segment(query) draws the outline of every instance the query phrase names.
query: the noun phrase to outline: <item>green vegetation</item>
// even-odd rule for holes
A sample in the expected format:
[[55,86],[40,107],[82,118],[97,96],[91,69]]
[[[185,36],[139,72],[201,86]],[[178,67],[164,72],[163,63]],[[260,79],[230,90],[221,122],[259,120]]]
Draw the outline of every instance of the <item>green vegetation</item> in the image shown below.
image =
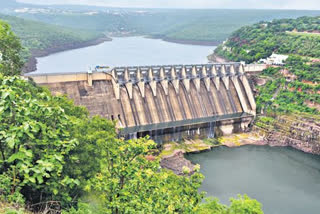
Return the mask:
[[239,195],[238,198],[231,198],[230,200],[231,204],[230,207],[220,204],[218,200],[216,199],[207,199],[206,203],[201,204],[200,207],[200,211],[197,212],[197,214],[263,214],[262,210],[261,209],[261,205],[258,201],[254,200],[253,200],[246,195],[243,196]]
[[0,20],[0,73],[4,73],[6,75],[12,75],[19,74],[23,64],[20,58],[20,53],[22,49],[20,42],[16,36],[15,36],[11,30],[9,25]]
[[291,56],[287,59],[286,64],[286,68],[292,73],[297,76],[297,80],[300,81],[304,81],[302,80],[309,81],[315,83],[320,83],[320,62],[315,62],[313,63],[309,61],[311,60],[298,56]]
[[11,25],[13,30],[20,39],[21,39],[23,47],[25,48],[23,55],[24,61],[29,57],[31,52],[45,52],[50,50],[53,51],[58,50],[66,46],[69,47],[80,45],[85,42],[98,39],[104,36],[103,34],[91,31],[80,30],[47,24],[35,21],[32,21],[24,19],[11,16],[1,15],[0,13],[0,19],[1,19],[7,22]]
[[[272,54],[273,52],[283,54],[294,54],[311,57],[320,57],[320,36],[315,36],[315,33],[319,33],[320,27],[320,17],[302,17],[297,19],[288,19],[274,20],[271,22],[262,22],[249,26],[243,27],[232,34],[225,44],[221,45],[216,49],[215,53],[228,59],[234,61],[245,61],[249,63],[256,61],[262,58],[266,58]],[[312,32],[312,34],[302,33],[287,33],[290,32],[297,32]]]
[[[267,75],[273,77],[264,85],[258,87],[259,93],[257,100],[258,112],[262,109],[268,112],[279,112],[286,113],[297,112],[295,113],[303,112],[315,114],[319,114],[319,110],[313,107],[308,106],[307,103],[314,103],[320,105],[320,95],[318,92],[320,88],[319,82],[320,78],[320,68],[318,63],[307,64],[308,61],[298,56],[290,56],[284,69],[271,67],[263,71],[261,75]],[[288,82],[280,72],[281,71],[289,71],[291,76],[292,74],[294,79]],[[308,81],[305,83],[302,81]]]
[[[203,175],[198,172],[199,168],[191,176],[186,168],[185,176],[179,176],[165,169],[161,169],[158,158],[150,161],[147,157],[158,152],[154,142],[145,138],[127,141],[118,138],[114,123],[98,116],[90,118],[86,108],[74,106],[73,102],[62,96],[52,96],[49,90],[35,85],[33,82],[22,79],[16,72],[3,70],[8,62],[15,63],[9,54],[7,59],[0,62],[1,69],[0,74],[0,210],[9,213],[28,213],[23,209],[28,203],[30,211],[40,213],[46,213],[54,211],[73,214],[90,213],[191,213],[217,213],[210,201],[206,204],[201,203],[205,193],[199,193],[198,189],[203,179]],[[262,213],[260,203],[245,196],[238,199],[232,199],[230,208],[219,204],[216,200],[213,204],[225,213]],[[6,40],[14,55],[13,59],[18,55],[20,48],[19,42],[6,24],[1,22],[0,35],[7,35]],[[1,42],[0,50],[5,50],[7,46],[3,47]]]

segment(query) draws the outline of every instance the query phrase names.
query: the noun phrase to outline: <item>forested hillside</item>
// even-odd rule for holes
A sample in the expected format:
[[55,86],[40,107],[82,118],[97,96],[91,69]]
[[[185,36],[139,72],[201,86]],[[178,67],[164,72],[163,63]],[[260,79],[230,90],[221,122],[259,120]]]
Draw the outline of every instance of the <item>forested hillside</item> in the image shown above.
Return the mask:
[[1,19],[7,22],[11,25],[13,30],[21,40],[22,44],[25,49],[23,53],[23,57],[25,60],[29,58],[32,52],[37,56],[44,55],[58,51],[64,50],[70,48],[74,48],[78,46],[82,46],[89,41],[94,41],[105,36],[101,33],[91,31],[81,30],[63,27],[24,19],[0,14],[0,19]]
[[320,16],[316,17],[303,17],[296,19],[286,19],[274,20],[270,22],[262,22],[249,26],[243,27],[232,34],[224,44],[219,46],[215,51],[215,53],[228,59],[234,61],[244,61],[250,63],[269,56],[274,52],[282,54],[294,54],[311,57],[320,57]]

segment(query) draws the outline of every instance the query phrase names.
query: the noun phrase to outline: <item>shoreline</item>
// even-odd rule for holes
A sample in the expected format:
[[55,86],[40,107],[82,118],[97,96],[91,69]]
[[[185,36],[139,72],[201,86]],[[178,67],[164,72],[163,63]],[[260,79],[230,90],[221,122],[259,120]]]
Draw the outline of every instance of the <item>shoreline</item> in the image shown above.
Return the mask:
[[24,66],[23,71],[23,73],[27,73],[32,72],[37,70],[37,58],[39,57],[43,57],[48,56],[53,54],[70,50],[78,49],[98,45],[108,41],[112,41],[112,39],[108,37],[102,37],[96,39],[83,42],[79,43],[71,43],[48,48],[44,50],[35,50],[31,51],[31,55]]
[[207,57],[209,61],[209,62],[218,63],[225,63],[231,61],[214,53],[207,56]]
[[162,38],[163,41],[174,43],[181,44],[193,45],[204,46],[217,46],[222,42],[214,41],[207,41],[191,40],[176,39],[166,38]]
[[219,41],[215,41],[197,40],[179,39],[170,38],[163,36],[145,36],[146,38],[157,39],[161,39],[163,41],[179,44],[191,45],[204,46],[217,46],[223,42]]

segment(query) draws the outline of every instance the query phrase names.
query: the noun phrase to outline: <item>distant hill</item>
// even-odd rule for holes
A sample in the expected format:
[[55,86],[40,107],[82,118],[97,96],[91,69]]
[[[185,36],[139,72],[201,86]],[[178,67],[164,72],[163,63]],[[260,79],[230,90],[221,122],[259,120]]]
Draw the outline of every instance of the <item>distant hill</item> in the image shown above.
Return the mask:
[[[274,19],[291,18],[295,18],[303,16],[320,16],[320,11],[278,10],[259,10],[203,9],[150,9],[128,8],[114,8],[79,5],[36,5],[19,3],[12,0],[0,1],[0,11],[5,11],[6,14],[70,28],[107,33],[111,35],[146,35],[161,38],[168,40],[183,41],[199,41],[220,42],[224,40],[234,31],[243,26],[252,24],[262,21],[270,21]],[[21,9],[28,8],[25,10]]]
[[128,9],[104,8],[104,11],[92,10],[93,13],[80,12],[73,11],[42,13],[14,13],[13,15],[26,18],[57,25],[87,30],[128,35],[146,35],[160,37],[166,39],[197,41],[209,41],[220,42],[226,39],[232,32],[241,27],[246,25],[253,24],[260,21],[268,21],[281,18],[295,18],[306,15],[311,16],[320,15],[320,11],[275,10],[220,10],[216,9],[200,10],[196,10],[168,9],[164,10],[158,9]]
[[[59,51],[85,46],[99,42],[99,39],[106,38],[102,33],[91,31],[87,31],[59,26],[24,19],[6,15],[0,14],[0,19],[4,20],[10,24],[13,30],[21,40],[23,45],[26,49],[24,54],[24,58],[27,59],[32,56],[41,56],[45,55]],[[30,69],[34,71],[34,68]]]

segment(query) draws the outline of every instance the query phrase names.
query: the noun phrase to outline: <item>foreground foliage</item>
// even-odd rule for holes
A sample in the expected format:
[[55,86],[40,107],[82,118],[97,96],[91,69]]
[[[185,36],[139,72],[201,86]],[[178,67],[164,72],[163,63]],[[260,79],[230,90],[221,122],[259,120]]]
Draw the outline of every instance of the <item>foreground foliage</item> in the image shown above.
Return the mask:
[[11,30],[10,26],[6,23],[0,20],[0,73],[2,73],[6,75],[12,75],[19,74],[21,70],[23,64],[20,57],[20,53],[22,49],[19,39],[15,36]]
[[231,198],[230,201],[231,203],[230,207],[223,205],[219,203],[218,199],[212,199],[210,198],[206,200],[206,203],[201,204],[199,210],[196,214],[263,214],[262,208],[261,204],[257,201],[248,197],[247,195],[242,196],[238,194],[238,198]]
[[[66,112],[61,103],[65,102],[65,98],[57,97],[52,97],[48,91],[42,89],[32,85],[16,76],[10,77],[4,77],[0,75],[0,118],[1,124],[0,128],[1,154],[1,176],[7,177],[11,182],[9,188],[11,193],[21,192],[28,201],[36,202],[49,199],[67,201],[71,201],[71,195],[67,192],[72,190],[74,186],[79,185],[79,181],[63,173],[66,158],[79,142],[73,137],[71,132],[77,121],[73,112]],[[79,107],[74,107],[75,112]],[[3,183],[6,179],[1,179]]]

